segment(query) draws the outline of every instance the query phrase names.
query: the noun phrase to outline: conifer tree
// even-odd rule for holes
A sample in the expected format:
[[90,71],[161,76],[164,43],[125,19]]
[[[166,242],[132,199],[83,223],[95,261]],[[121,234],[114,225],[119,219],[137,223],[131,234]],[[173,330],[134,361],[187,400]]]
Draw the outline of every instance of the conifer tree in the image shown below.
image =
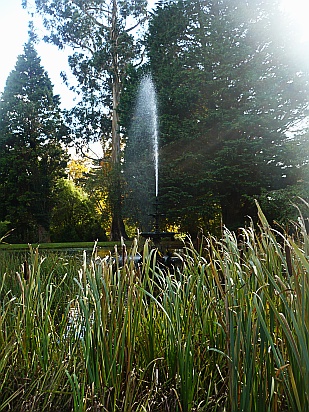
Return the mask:
[[[287,133],[293,125],[301,124],[308,114],[308,70],[291,58],[292,52],[289,46],[289,25],[279,27],[280,10],[278,1],[262,0],[217,0],[195,1],[182,0],[177,1],[160,2],[151,20],[147,44],[151,69],[156,82],[160,104],[161,159],[162,197],[171,220],[176,222],[180,215],[184,231],[201,226],[207,227],[206,220],[211,221],[216,211],[221,213],[224,224],[233,229],[244,224],[244,216],[255,212],[253,197],[258,197],[262,192],[282,189],[298,182],[300,166],[309,160],[303,145],[303,138],[289,138]],[[290,155],[292,148],[303,147],[301,156],[294,160]]]
[[30,33],[29,41],[24,45],[24,53],[18,57],[15,68],[9,75],[0,103],[0,220],[9,220],[14,231],[15,239],[22,242],[41,241],[48,240],[51,211],[53,206],[52,189],[57,178],[63,175],[66,167],[66,157],[62,144],[67,134],[67,129],[64,124],[59,106],[59,96],[53,94],[53,86],[41,63],[34,46],[35,40],[33,33]]

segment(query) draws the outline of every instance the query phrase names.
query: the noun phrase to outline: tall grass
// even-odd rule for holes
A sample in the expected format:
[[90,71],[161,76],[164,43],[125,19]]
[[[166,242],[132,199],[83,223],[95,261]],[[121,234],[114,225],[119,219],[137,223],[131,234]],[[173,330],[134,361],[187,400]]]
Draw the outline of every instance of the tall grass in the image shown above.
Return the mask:
[[259,208],[260,226],[256,229],[250,227],[241,231],[241,240],[226,229],[221,240],[206,236],[197,251],[191,242],[185,243],[178,269],[163,267],[159,255],[146,241],[143,251],[143,262],[137,266],[132,258],[139,250],[138,239],[133,242],[131,250],[115,250],[115,256],[122,255],[123,266],[109,257],[101,259],[94,250],[90,259],[84,253],[81,260],[53,254],[43,256],[36,248],[20,258],[1,255],[0,282],[0,411],[219,411],[309,411],[309,340],[308,237],[302,220],[293,236],[272,229]]

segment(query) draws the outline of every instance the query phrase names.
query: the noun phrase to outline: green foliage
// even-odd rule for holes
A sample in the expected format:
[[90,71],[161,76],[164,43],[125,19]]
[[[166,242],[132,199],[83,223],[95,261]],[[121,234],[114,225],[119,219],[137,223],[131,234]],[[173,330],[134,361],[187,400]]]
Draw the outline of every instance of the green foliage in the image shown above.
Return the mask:
[[[183,245],[178,268],[167,269],[160,262],[160,254],[148,242],[144,243],[142,265],[136,266],[133,259],[138,251],[138,242],[134,241],[130,250],[115,248],[115,261],[97,255],[95,243],[91,256],[83,253],[82,259],[51,253],[45,255],[37,249],[21,254],[4,251],[0,258],[0,410],[22,410],[29,404],[33,412],[59,410],[64,412],[104,409],[111,411],[241,411],[305,411],[309,410],[308,385],[309,381],[308,314],[309,307],[308,262],[309,240],[303,217],[299,214],[299,224],[292,236],[273,230],[258,205],[259,227],[242,229],[238,236],[228,230],[224,231],[222,238],[204,237],[197,250],[189,240]],[[120,267],[119,252],[126,262]]]
[[[299,123],[306,127],[302,121],[307,117],[308,97],[308,69],[291,53],[288,21],[283,19],[277,2],[262,0],[246,2],[240,1],[209,1],[204,2],[196,1],[160,2],[151,18],[147,43],[147,48],[150,60],[149,65],[156,83],[160,105],[160,137],[162,144],[160,156],[162,200],[170,222],[176,222],[179,215],[184,217],[182,222],[186,228],[191,225],[192,231],[197,229],[200,217],[207,222],[211,218],[207,211],[221,209],[223,223],[232,228],[243,225],[245,216],[255,213],[249,198],[260,195],[262,190],[267,191],[282,189],[299,182],[303,166],[308,162],[308,154],[304,131],[288,138],[286,132]],[[285,30],[278,28],[280,23]]]
[[10,222],[8,221],[1,221],[0,224],[0,236],[3,236],[9,229]]
[[298,212],[295,206],[296,205],[302,208],[302,203],[299,198],[306,197],[305,195],[309,192],[304,193],[302,186],[292,186],[285,189],[281,189],[273,191],[267,192],[262,192],[258,199],[259,202],[264,211],[265,215],[270,222],[275,222],[286,227],[291,226],[291,221],[296,221],[298,214]]
[[111,235],[114,240],[118,239],[122,236],[126,236],[122,219],[122,195],[120,162],[122,157],[121,146],[121,130],[119,118],[119,107],[121,94],[128,67],[139,59],[142,53],[142,49],[136,28],[141,26],[146,19],[147,0],[107,0],[103,1],[91,0],[84,0],[73,2],[66,0],[36,0],[36,10],[44,16],[44,23],[49,33],[46,40],[55,44],[60,48],[69,45],[76,51],[68,58],[71,68],[78,81],[78,88],[82,95],[83,99],[69,114],[68,119],[72,127],[72,131],[77,141],[81,139],[83,143],[96,140],[101,142],[105,153],[109,153],[104,160],[109,160],[113,169],[113,192],[110,196],[112,204],[112,213],[113,217]]
[[9,220],[14,229],[14,236],[15,240],[27,242],[47,238],[49,229],[51,210],[53,206],[52,189],[55,181],[64,174],[66,163],[66,157],[60,142],[64,140],[67,134],[61,115],[59,107],[59,97],[53,95],[53,88],[47,74],[40,64],[40,60],[34,48],[33,44],[30,40],[24,47],[24,54],[19,55],[15,68],[8,77],[5,89],[1,97],[0,110],[0,218]]
[[10,222],[8,221],[0,221],[0,243],[6,242],[5,241],[4,239],[10,235],[11,231],[10,226]]
[[60,179],[56,184],[53,195],[55,204],[52,214],[51,223],[51,240],[57,242],[93,241],[98,240],[102,241],[107,239],[101,224],[98,213],[95,208],[95,205],[84,191],[79,187],[75,185],[73,181],[64,179]]

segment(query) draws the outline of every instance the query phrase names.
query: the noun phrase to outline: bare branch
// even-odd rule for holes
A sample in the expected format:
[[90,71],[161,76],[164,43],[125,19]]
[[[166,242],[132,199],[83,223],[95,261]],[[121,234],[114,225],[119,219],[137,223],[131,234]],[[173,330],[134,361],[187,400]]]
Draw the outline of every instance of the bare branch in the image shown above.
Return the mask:
[[[84,43],[83,43],[81,39],[78,39],[73,36],[68,35],[67,38],[70,43],[71,43],[71,47],[75,48],[86,49],[90,54],[94,54],[95,50],[91,48],[91,47]],[[93,43],[93,38],[92,41]]]
[[[81,144],[77,143],[76,142],[76,146],[79,152],[81,153],[82,157],[86,158],[92,161],[96,161],[101,159],[100,158],[89,146],[85,146],[82,142]],[[97,157],[94,157],[90,156],[89,152],[91,152]],[[86,148],[87,152],[84,151]]]
[[133,64],[133,67],[137,67],[141,65],[143,63],[145,54],[145,52],[144,50],[141,54],[141,57],[139,62],[135,64]]
[[133,30],[140,25],[145,22],[148,18],[147,14],[143,19],[139,20],[135,25],[125,30],[128,33]]

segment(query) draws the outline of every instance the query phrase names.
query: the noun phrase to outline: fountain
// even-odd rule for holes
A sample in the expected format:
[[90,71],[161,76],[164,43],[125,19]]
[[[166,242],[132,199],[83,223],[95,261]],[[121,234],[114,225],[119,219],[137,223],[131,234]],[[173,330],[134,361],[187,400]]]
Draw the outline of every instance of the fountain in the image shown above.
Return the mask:
[[[156,246],[164,238],[174,239],[175,232],[164,232],[160,231],[159,223],[160,217],[164,215],[160,213],[159,206],[159,164],[158,121],[156,93],[153,81],[150,75],[146,75],[141,81],[139,87],[133,125],[131,129],[131,141],[128,142],[127,159],[127,178],[130,191],[135,199],[139,197],[139,201],[135,201],[134,206],[137,211],[138,219],[142,224],[142,230],[141,235],[145,238],[149,238],[153,240]],[[154,230],[145,230],[144,226],[149,229],[150,224],[149,217],[154,218]],[[154,192],[154,196],[150,194]]]
[[159,226],[159,222],[160,216],[164,216],[164,214],[160,214],[159,210],[159,206],[158,197],[156,197],[155,210],[155,214],[154,212],[151,216],[155,219],[154,231],[146,232],[141,232],[141,236],[145,237],[143,238],[148,238],[153,240],[155,245],[158,246],[162,238],[169,238],[172,240],[174,240],[175,233],[173,232],[169,232],[165,231],[165,232],[160,231]]

